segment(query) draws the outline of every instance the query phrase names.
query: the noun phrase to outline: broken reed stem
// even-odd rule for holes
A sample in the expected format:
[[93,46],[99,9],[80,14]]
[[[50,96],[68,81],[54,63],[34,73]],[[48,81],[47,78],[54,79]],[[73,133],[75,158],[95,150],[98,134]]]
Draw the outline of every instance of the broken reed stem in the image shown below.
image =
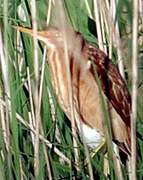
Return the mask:
[[136,180],[136,156],[137,158],[136,149],[136,127],[137,109],[137,90],[138,72],[138,23],[139,5],[139,1],[137,0],[133,0],[133,19],[132,28],[133,32],[132,37],[132,106],[131,123],[131,174],[130,179],[135,180]]
[[[110,22],[112,22],[112,25],[114,25],[114,21],[113,23],[114,17],[111,17],[110,8],[109,4],[108,3],[103,1],[99,2],[95,0],[94,0],[94,4],[95,14],[96,23],[98,39],[99,48],[105,52],[107,55],[107,50],[105,45],[104,44],[106,43],[105,38],[105,34],[106,30],[110,39],[109,45],[110,43],[110,52],[112,48],[112,40],[117,36],[112,36],[115,34],[111,33],[113,26],[112,27]],[[107,144],[109,152],[109,157],[114,160],[113,161],[114,166],[116,175],[118,179],[123,179],[123,177],[121,169],[121,165],[119,164],[119,160],[115,157],[113,149],[111,140],[109,139],[113,136],[111,136],[110,127],[111,126],[109,121],[108,112],[106,112],[108,108],[102,107],[103,111],[103,115],[105,120],[105,123],[107,127],[105,127],[105,132],[107,140]],[[111,11],[113,14],[113,16],[115,16],[113,7],[115,7],[115,1],[114,0],[111,4]],[[106,106],[104,101],[105,101],[102,94],[101,95],[101,100],[104,105],[105,106]],[[100,81],[99,84],[99,91],[101,91],[100,86]],[[109,163],[109,165],[111,161],[110,159]],[[93,69],[96,71],[96,68]],[[110,56],[111,58],[111,53]],[[107,105],[108,107],[108,102]],[[113,2],[114,4],[112,4]],[[108,11],[108,15],[107,13]],[[96,78],[98,78],[97,76]],[[106,114],[106,118],[105,116]],[[118,49],[118,46],[117,47]],[[96,75],[96,72],[95,73]]]
[[60,11],[59,17],[62,23],[61,22],[61,26],[63,30],[64,44],[63,42],[64,48],[64,58],[67,69],[66,67],[67,84],[68,82],[67,89],[69,94],[68,94],[70,111],[71,119],[72,134],[73,138],[74,155],[75,157],[75,163],[77,166],[78,168],[79,155],[78,150],[77,146],[78,148],[77,141],[77,134],[76,129],[77,131],[76,124],[75,109],[73,99],[73,93],[71,77],[70,68],[68,53],[67,44],[67,38],[66,40],[67,36],[68,38],[66,30],[68,25],[67,22],[67,21],[64,10],[63,4],[61,0],[60,0],[56,2],[56,4]]
[[[6,38],[4,42],[3,41],[1,27],[0,28],[0,62],[2,73],[2,77],[4,85],[3,86],[5,94],[4,92],[4,98],[8,107],[9,107],[10,110],[11,108],[11,104],[9,98],[10,98],[10,94],[9,77],[9,68],[8,59],[8,55],[6,50],[8,49],[7,46],[7,39],[6,41],[7,37],[6,33],[7,22],[7,18],[4,18],[4,30],[5,30],[4,34],[4,38]],[[9,133],[10,135],[9,129],[9,125],[11,117],[11,112],[10,114],[7,110],[5,113],[5,126],[7,135],[6,148],[8,151],[9,153],[10,146],[10,142]],[[4,8],[5,13],[7,13],[7,12]],[[4,5],[7,6],[7,4]]]
[[34,110],[35,116],[35,120],[34,118],[35,124],[36,133],[35,135],[34,152],[34,169],[35,177],[37,177],[39,173],[39,135],[40,123],[41,119],[40,117],[39,94],[39,87],[38,89],[39,81],[39,69],[38,52],[38,48],[37,31],[37,21],[36,2],[37,1],[33,0],[31,2],[32,21],[33,39],[33,49],[34,61],[34,73],[35,77],[34,86],[34,90],[33,94],[34,94],[33,100],[34,98],[35,112]]
[[94,16],[96,24],[97,33],[98,41],[99,48],[104,51],[103,39],[102,38],[102,33],[101,28],[102,30],[101,26],[100,15],[99,8],[99,4],[100,2],[96,0],[93,0],[94,8]]

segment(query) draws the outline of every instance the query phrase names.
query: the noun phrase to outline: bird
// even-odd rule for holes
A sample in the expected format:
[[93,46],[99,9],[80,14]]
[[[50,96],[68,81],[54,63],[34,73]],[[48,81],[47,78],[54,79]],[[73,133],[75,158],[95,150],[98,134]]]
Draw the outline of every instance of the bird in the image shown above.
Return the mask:
[[[86,143],[89,147],[94,148],[98,147],[105,137],[104,128],[103,111],[101,106],[101,102],[100,91],[99,86],[95,77],[95,73],[99,80],[101,85],[101,89],[105,98],[107,99],[109,106],[110,121],[112,134],[112,141],[117,144],[120,150],[126,154],[129,155],[131,151],[130,129],[131,117],[131,97],[125,81],[122,77],[117,66],[113,63],[105,53],[94,45],[85,40],[81,33],[75,31],[71,28],[64,29],[60,28],[50,27],[45,30],[37,31],[36,35],[38,40],[42,41],[46,46],[48,50],[47,55],[47,61],[50,70],[52,82],[53,87],[60,106],[64,113],[65,113],[69,120],[71,120],[71,114],[69,97],[68,80],[67,74],[66,72],[68,67],[71,81],[73,105],[75,112],[78,116],[76,123],[80,136],[83,136]],[[35,36],[32,29],[20,26],[17,26],[16,29],[21,32],[27,33],[31,36]],[[93,72],[96,68],[96,73]],[[66,45],[66,51],[64,50]]]

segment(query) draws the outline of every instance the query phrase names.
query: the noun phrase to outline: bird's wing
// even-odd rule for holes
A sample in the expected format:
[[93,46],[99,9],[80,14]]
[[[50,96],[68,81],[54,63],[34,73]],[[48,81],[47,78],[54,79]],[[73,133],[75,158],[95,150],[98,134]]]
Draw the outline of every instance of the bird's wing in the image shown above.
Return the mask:
[[[130,127],[130,123],[131,103],[131,98],[125,82],[120,73],[117,67],[111,61],[105,53],[98,49],[90,45],[88,47],[88,59],[90,59],[93,64],[94,62],[97,72],[98,76],[101,81],[102,88],[104,92],[108,99],[115,109],[127,126]],[[93,74],[94,69],[92,68],[91,70]]]

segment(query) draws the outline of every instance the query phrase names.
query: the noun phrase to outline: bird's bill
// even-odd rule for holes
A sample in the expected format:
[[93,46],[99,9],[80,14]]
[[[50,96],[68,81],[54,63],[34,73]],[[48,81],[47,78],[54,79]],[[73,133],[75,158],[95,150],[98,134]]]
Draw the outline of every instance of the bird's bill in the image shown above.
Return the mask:
[[46,43],[48,38],[50,38],[50,33],[47,32],[49,31],[37,31],[34,33],[33,29],[23,27],[19,26],[14,26],[15,29],[21,32],[23,32],[30,35],[30,36],[34,37],[34,35],[37,39],[42,41]]

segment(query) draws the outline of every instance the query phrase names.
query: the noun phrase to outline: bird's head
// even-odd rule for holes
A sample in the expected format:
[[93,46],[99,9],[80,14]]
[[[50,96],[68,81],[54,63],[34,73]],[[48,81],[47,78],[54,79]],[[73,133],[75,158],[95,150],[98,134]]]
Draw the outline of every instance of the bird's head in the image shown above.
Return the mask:
[[48,30],[37,31],[36,33],[31,29],[19,26],[15,27],[18,31],[26,33],[33,37],[36,36],[36,38],[44,43],[50,49],[55,49],[59,51],[60,49],[67,48],[68,51],[71,52],[72,52],[73,56],[77,57],[77,59],[80,59],[79,55],[80,55],[83,48],[85,44],[85,42],[80,33],[75,32],[72,28],[63,29],[53,28],[54,27],[46,29]]
[[46,44],[48,48],[53,48],[54,46],[58,46],[62,44],[63,44],[63,36],[62,32],[55,28],[50,28],[46,30],[38,31],[35,33],[34,32],[32,29],[27,28],[19,26],[18,26],[16,27],[15,27],[18,31],[26,33],[33,37],[36,36],[36,38]]

